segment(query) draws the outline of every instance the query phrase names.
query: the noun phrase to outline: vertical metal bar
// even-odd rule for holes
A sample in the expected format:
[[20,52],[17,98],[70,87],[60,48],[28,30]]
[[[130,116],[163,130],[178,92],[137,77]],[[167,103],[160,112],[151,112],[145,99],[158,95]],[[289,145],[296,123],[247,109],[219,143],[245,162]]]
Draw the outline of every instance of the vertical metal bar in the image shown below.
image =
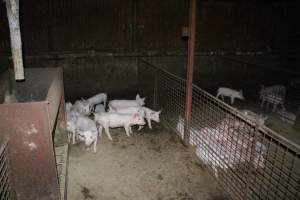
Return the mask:
[[153,109],[157,109],[157,105],[158,105],[157,101],[158,97],[158,73],[157,69],[153,69],[155,70],[154,75],[154,84],[153,99]]
[[188,144],[190,135],[189,132],[189,127],[191,118],[192,104],[192,93],[193,73],[194,62],[195,48],[195,42],[196,22],[196,0],[190,0],[189,17],[189,30],[188,51],[188,55],[187,72],[186,93],[186,97],[185,118],[185,131],[184,138],[185,144]]
[[[245,189],[245,195],[246,193],[245,199],[250,199],[250,194],[251,180],[251,173],[253,173],[253,168],[252,168],[250,163],[254,163],[254,161],[254,157],[256,153],[256,149],[257,137],[259,133],[259,124],[256,123],[253,132],[254,130],[253,140],[251,144],[250,145],[250,155],[249,164],[248,162],[249,167],[247,169],[247,180],[245,184],[246,184]],[[260,161],[257,161],[258,163],[255,163],[256,164],[258,165]],[[246,154],[249,153],[248,151]],[[249,142],[248,140],[247,142]],[[261,149],[260,150],[261,152]],[[247,155],[246,156],[247,158]]]

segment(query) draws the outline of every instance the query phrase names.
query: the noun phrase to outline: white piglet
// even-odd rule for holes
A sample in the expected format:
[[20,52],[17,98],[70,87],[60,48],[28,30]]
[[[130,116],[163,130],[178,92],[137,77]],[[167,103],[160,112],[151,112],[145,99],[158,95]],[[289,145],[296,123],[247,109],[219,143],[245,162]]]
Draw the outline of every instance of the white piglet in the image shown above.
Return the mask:
[[[160,122],[159,114],[160,116],[161,111],[154,111],[149,108],[145,107],[128,107],[126,108],[119,108],[115,110],[111,110],[110,112],[114,112],[126,114],[139,114],[143,117],[146,118],[148,125],[149,129],[152,129],[151,121],[154,121],[158,123]],[[139,126],[139,130],[141,130],[143,126]]]
[[102,134],[102,129],[104,128],[107,135],[110,140],[112,140],[112,138],[109,131],[109,128],[115,128],[124,127],[127,136],[130,136],[130,133],[132,133],[131,126],[136,125],[141,125],[141,126],[145,125],[145,121],[143,117],[141,115],[137,114],[131,114],[111,113],[105,113],[99,114],[95,113],[95,119],[94,117],[95,122],[99,125],[99,131],[100,137]]
[[241,90],[239,91],[232,89],[224,87],[220,87],[219,89],[218,87],[217,96],[216,95],[217,99],[220,95],[222,99],[224,102],[224,96],[229,97],[230,97],[231,103],[232,104],[234,104],[234,100],[235,98],[243,100],[245,99],[243,95],[243,91]]
[[107,94],[105,93],[100,93],[96,95],[87,99],[87,100],[89,103],[92,109],[93,108],[97,105],[103,103],[105,109],[107,100]]
[[145,98],[141,98],[139,95],[138,93],[135,100],[111,100],[108,105],[110,110],[116,110],[121,108],[132,107],[139,107],[145,105]]
[[[160,118],[161,110],[159,111],[154,111],[149,108],[145,107],[142,107],[142,108],[144,111],[145,117],[147,121],[149,129],[152,129],[151,121],[154,121],[158,123],[160,122]],[[141,126],[140,126],[139,130],[143,127]]]
[[[75,133],[76,129],[76,122],[77,118],[81,115],[78,111],[77,113],[77,107],[74,107],[71,102],[66,102],[65,105],[66,127],[68,134],[68,138],[70,143],[71,139]],[[75,142],[74,140],[74,142],[73,145]]]
[[66,102],[65,105],[65,107],[66,113],[70,111],[73,106],[74,105],[70,102]]
[[[76,135],[79,140],[85,142],[86,147],[87,146],[91,146],[89,145],[93,144],[93,150],[95,154],[97,150],[96,149],[98,137],[98,133],[97,129],[96,124],[94,121],[89,118],[85,116],[79,116],[76,122]],[[73,141],[75,141],[75,133],[73,136]]]
[[81,100],[77,100],[72,107],[72,109],[75,109],[73,110],[81,115],[90,115],[91,111],[90,105],[88,101],[83,99]]
[[[75,137],[76,129],[76,122],[78,117],[78,113],[74,112],[75,111],[71,109],[70,111],[66,112],[66,130],[67,128],[69,143],[71,140],[71,138]],[[73,145],[75,142],[75,140],[73,140]]]
[[97,104],[95,107],[94,112],[99,114],[104,113],[105,113],[105,108],[103,104]]

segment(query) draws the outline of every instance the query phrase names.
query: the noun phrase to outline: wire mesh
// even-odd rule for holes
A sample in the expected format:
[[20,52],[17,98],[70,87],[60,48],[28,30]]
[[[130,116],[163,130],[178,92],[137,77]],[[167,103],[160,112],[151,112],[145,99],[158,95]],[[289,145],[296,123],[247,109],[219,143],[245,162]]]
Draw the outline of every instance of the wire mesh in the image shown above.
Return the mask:
[[[202,162],[210,173],[230,195],[234,199],[300,199],[300,148],[290,141],[284,138],[279,134],[246,117],[234,108],[229,106],[195,85],[193,86],[192,118],[189,127],[189,144],[195,148],[195,152],[197,156]],[[156,100],[158,104],[162,109],[162,122],[174,130],[183,140],[185,122],[184,118],[185,100],[185,88],[186,84],[184,80],[162,69],[145,62],[140,65],[157,70],[157,88],[152,91],[157,91]]]
[[68,174],[67,170],[68,166],[68,144],[63,144],[65,145],[56,146],[55,149],[56,162],[58,178],[59,182],[60,192],[60,199],[63,200],[67,199],[67,190]]
[[0,199],[3,200],[9,200],[13,199],[13,197],[11,191],[11,186],[9,176],[9,167],[8,163],[7,146],[7,142],[3,142],[5,143],[1,143],[0,148]]
[[[246,101],[241,101],[238,105],[238,107],[242,107],[275,118],[279,119],[277,122],[284,126],[295,125],[297,116],[297,109],[300,104],[300,73],[286,68],[282,68],[279,66],[267,66],[267,59],[264,64],[251,64],[251,62],[242,61],[237,58],[232,57],[217,56],[219,57],[215,57],[218,67],[225,69],[222,73],[210,74],[210,79],[215,80],[211,85],[208,84],[205,89],[215,96],[218,87],[223,86],[238,89],[243,89],[244,96]],[[203,83],[200,81],[196,84],[202,87]]]
[[228,106],[207,93],[194,85],[193,107],[190,144],[195,146],[197,155],[208,169],[231,195],[235,199],[299,199],[300,171],[297,167],[300,163],[299,152],[299,148],[291,142],[287,142],[279,137],[272,130],[262,127],[246,118],[233,108]]

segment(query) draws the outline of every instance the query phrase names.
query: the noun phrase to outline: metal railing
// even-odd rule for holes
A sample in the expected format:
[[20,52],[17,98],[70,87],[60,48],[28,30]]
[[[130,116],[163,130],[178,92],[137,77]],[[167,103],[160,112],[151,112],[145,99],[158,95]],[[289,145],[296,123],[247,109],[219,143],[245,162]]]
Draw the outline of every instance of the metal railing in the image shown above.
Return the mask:
[[13,198],[12,192],[11,192],[10,173],[9,169],[10,171],[8,160],[7,146],[7,142],[6,142],[1,143],[0,141],[0,199],[3,200],[12,200]]
[[[281,134],[273,131],[268,128],[250,120],[236,109],[226,104],[195,85],[193,85],[192,119],[189,125],[189,144],[194,147],[196,155],[202,162],[210,173],[230,195],[234,199],[300,199],[300,147],[292,142],[281,136]],[[152,74],[149,79],[139,78],[140,91],[145,91],[145,95],[153,99],[153,107],[162,109],[162,123],[172,129],[183,139],[185,123],[184,115],[185,103],[185,80],[163,69],[159,68],[144,60],[139,60],[139,72],[146,70]]]
[[297,109],[300,105],[300,73],[278,66],[262,64],[255,64],[234,58],[222,56],[216,57],[218,61],[219,65],[231,70],[230,75],[234,74],[234,77],[218,77],[219,83],[224,86],[238,86],[242,89],[248,89],[245,91],[245,97],[248,102],[252,104],[250,107],[258,109],[265,113],[269,114],[292,126],[296,123]]

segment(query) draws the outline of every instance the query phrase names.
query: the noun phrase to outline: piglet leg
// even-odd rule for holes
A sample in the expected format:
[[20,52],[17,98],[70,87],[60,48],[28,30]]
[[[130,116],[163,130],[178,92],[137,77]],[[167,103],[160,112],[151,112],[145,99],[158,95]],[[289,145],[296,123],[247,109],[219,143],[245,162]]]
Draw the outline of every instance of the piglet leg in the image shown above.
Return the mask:
[[145,126],[139,126],[138,131],[139,131]]
[[104,127],[106,133],[110,141],[111,140],[112,142],[112,138],[109,131],[109,127]]
[[98,131],[98,136],[102,137],[102,131],[103,127],[101,126],[99,126]]
[[150,118],[147,118],[147,122],[150,130],[151,128],[152,130],[151,122]]
[[76,132],[73,132],[72,135],[72,144],[75,144],[75,138]]
[[124,126],[126,134],[129,138],[130,137],[129,130],[130,129],[129,126],[125,126],[125,128]]
[[93,150],[95,154],[97,151],[97,142],[98,138],[97,136],[93,144]]
[[132,134],[133,133],[132,130],[131,126],[129,126],[129,133]]

